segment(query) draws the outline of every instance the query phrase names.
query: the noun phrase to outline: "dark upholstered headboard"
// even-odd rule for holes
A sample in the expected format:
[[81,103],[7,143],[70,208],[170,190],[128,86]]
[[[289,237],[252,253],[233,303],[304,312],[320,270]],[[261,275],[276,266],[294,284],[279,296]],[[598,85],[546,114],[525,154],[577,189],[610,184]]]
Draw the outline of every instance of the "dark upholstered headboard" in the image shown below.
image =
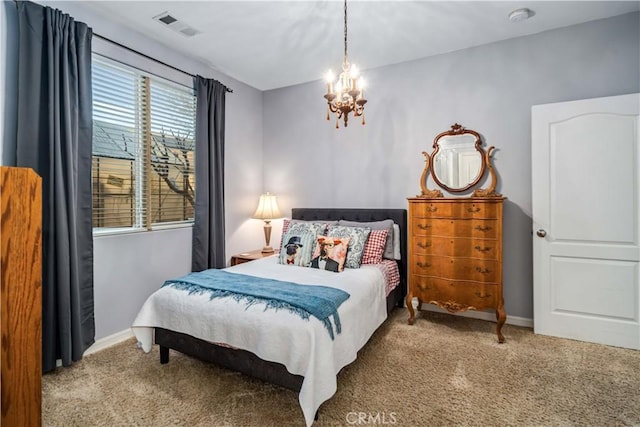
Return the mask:
[[325,220],[332,221],[343,220],[368,222],[389,219],[393,220],[400,228],[400,244],[401,260],[398,261],[401,280],[402,297],[405,298],[407,291],[407,209],[397,209],[375,208],[368,209],[362,208],[292,208],[292,219],[308,220]]

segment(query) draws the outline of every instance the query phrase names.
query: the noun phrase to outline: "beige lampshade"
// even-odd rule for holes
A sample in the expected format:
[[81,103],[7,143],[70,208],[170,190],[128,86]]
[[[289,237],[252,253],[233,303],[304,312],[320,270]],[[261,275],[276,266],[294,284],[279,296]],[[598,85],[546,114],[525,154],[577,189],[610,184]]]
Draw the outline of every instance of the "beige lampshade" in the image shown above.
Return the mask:
[[267,192],[266,194],[262,194],[260,197],[258,206],[252,218],[258,219],[269,220],[273,219],[282,218],[282,214],[281,214],[277,205],[276,196]]

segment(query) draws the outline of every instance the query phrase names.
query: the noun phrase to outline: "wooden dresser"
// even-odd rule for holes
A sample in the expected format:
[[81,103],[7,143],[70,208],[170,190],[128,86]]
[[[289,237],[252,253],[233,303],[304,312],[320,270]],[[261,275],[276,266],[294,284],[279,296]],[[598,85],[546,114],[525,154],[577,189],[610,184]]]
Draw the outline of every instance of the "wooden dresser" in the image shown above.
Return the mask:
[[506,318],[504,308],[502,288],[502,223],[503,197],[473,198],[437,198],[409,198],[409,286],[407,298],[407,305],[410,315],[408,323],[413,325],[415,314],[411,302],[416,296],[420,307],[423,302],[434,304],[453,313],[468,310],[496,309],[498,342],[505,342],[501,330]]
[[1,337],[1,356],[0,360],[1,380],[0,424],[4,426],[41,426],[41,387],[42,367],[41,322],[42,292],[41,240],[42,228],[41,179],[32,169],[9,167],[0,167],[0,233],[1,247],[0,258],[1,280],[0,303]]

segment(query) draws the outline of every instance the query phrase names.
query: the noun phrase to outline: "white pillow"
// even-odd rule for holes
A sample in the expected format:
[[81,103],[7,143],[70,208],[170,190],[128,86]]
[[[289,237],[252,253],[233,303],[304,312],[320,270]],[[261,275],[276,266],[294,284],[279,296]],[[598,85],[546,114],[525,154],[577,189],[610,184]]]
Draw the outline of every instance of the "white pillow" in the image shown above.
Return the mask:
[[393,226],[394,231],[393,234],[393,243],[394,259],[397,260],[401,260],[400,239],[400,230],[399,225],[394,223]]

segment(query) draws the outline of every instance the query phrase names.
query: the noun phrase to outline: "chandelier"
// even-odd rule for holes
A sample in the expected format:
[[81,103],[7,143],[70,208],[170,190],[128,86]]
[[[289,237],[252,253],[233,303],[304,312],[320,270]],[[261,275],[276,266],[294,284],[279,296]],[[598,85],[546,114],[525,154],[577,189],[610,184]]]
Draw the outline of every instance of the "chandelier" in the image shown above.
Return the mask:
[[330,69],[326,75],[327,87],[327,92],[324,96],[328,103],[327,120],[330,120],[330,113],[336,113],[336,129],[339,128],[339,119],[343,119],[345,128],[348,124],[349,113],[353,112],[354,117],[358,117],[362,116],[362,125],[365,125],[364,110],[364,106],[367,101],[363,96],[364,82],[358,71],[356,65],[349,62],[347,51],[347,0],[344,0],[344,56],[342,66],[342,71],[334,85],[334,75]]

